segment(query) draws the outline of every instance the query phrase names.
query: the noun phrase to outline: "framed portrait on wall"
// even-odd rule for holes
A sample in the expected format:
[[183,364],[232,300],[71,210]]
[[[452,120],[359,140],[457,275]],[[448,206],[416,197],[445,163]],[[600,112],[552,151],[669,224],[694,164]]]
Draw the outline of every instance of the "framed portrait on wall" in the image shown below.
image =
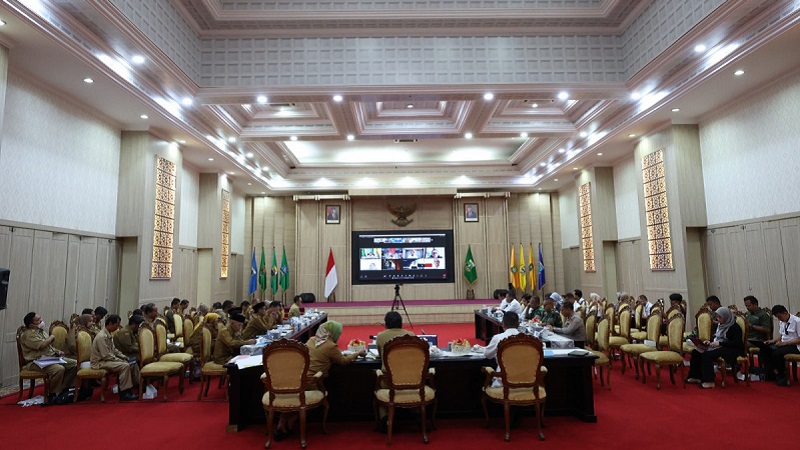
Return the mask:
[[340,224],[340,205],[326,205],[325,210],[325,224]]
[[464,222],[479,222],[479,205],[476,203],[464,203]]

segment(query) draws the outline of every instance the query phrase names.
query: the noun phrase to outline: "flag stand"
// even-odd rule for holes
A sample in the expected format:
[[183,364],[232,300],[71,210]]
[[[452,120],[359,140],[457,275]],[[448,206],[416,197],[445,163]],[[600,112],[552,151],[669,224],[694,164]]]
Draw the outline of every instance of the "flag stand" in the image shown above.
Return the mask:
[[474,300],[475,298],[474,290],[473,290],[471,286],[467,289],[466,294],[466,299],[469,300]]
[[336,301],[336,299],[335,292],[331,292],[331,293],[327,298],[327,302],[331,302],[335,303]]

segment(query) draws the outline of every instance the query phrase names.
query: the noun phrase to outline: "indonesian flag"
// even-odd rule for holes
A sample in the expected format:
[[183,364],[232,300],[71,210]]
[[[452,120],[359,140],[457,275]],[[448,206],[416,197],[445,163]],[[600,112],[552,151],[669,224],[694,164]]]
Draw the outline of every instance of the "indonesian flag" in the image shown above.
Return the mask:
[[330,249],[329,255],[327,263],[325,280],[324,297],[327,298],[329,297],[337,285],[338,281],[336,269],[332,249]]

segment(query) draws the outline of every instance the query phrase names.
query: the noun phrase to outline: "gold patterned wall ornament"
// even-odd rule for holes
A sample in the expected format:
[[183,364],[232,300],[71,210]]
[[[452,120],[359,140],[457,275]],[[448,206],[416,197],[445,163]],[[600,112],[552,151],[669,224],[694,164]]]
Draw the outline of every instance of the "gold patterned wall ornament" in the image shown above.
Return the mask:
[[579,191],[579,202],[581,229],[581,236],[582,240],[581,244],[583,251],[583,266],[585,272],[595,272],[595,262],[593,246],[593,234],[591,204],[591,190],[590,181],[580,186]]
[[662,149],[642,157],[642,167],[648,243],[649,262],[651,270],[674,270],[673,264],[666,188],[664,163]]
[[176,164],[157,156],[155,196],[154,225],[154,232],[151,271],[151,279],[170,279],[171,275],[174,240],[176,184]]
[[221,269],[220,278],[227,278],[228,274],[228,270],[230,235],[230,207],[231,197],[230,192],[222,189],[222,215],[221,256]]

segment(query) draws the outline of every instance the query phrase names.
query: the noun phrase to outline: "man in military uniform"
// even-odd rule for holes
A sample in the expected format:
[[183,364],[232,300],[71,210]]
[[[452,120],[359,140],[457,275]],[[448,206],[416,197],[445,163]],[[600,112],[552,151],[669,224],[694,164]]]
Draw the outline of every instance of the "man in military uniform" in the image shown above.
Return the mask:
[[138,380],[138,369],[133,374],[135,365],[129,364],[127,356],[115,348],[114,342],[113,333],[119,329],[121,318],[117,315],[113,314],[106,317],[104,329],[100,331],[93,341],[91,355],[91,368],[96,370],[99,369],[104,369],[112,373],[117,374],[118,380],[120,400],[125,401],[136,400],[138,397],[130,391],[134,383],[134,379]]
[[266,320],[267,314],[266,305],[263,301],[252,306],[252,314],[250,319],[242,334],[243,339],[250,339],[260,335],[266,334],[267,330],[269,330],[267,321]]
[[139,354],[138,339],[138,332],[139,326],[144,320],[143,316],[133,315],[128,320],[128,325],[122,328],[114,334],[114,342],[115,348],[124,354],[128,359],[138,359]]
[[229,319],[229,325],[225,328],[219,331],[214,346],[212,357],[214,363],[219,364],[225,364],[234,356],[238,354],[239,348],[243,345],[251,345],[256,343],[255,339],[243,340],[241,332],[244,322],[244,316],[238,313],[233,313]]
[[562,321],[559,312],[556,308],[556,301],[551,298],[547,298],[544,303],[544,313],[541,319],[542,323],[546,325],[551,325],[558,328],[562,327]]
[[[50,397],[47,402],[52,401],[57,394],[65,391],[74,385],[77,362],[73,359],[63,358],[64,353],[52,346],[55,336],[48,336],[45,331],[46,325],[42,318],[34,312],[30,312],[24,317],[23,322],[26,328],[21,337],[20,341],[23,357],[26,363],[26,369],[45,373],[49,379],[50,387]],[[66,363],[51,364],[41,369],[34,361],[44,356],[61,356]]]

